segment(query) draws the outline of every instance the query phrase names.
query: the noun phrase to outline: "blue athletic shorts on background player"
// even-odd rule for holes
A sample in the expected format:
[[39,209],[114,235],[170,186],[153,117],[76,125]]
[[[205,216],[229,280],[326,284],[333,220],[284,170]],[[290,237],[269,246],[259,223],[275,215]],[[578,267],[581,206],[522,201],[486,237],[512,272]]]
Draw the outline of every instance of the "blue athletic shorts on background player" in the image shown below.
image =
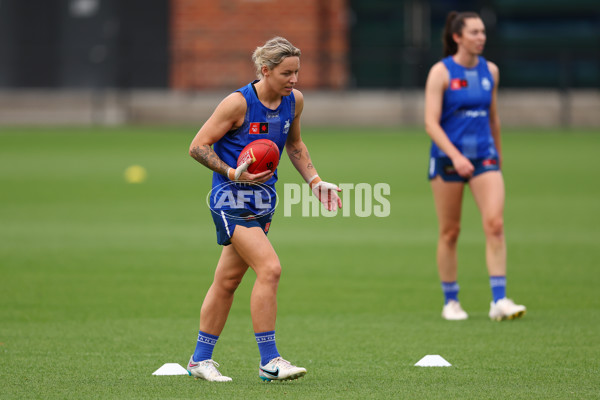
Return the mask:
[[272,218],[273,213],[258,216],[246,209],[227,209],[229,210],[217,211],[219,212],[212,211],[211,213],[216,227],[217,239],[218,244],[226,246],[231,244],[231,237],[233,234],[236,226],[239,225],[246,227],[259,227],[264,231],[265,235],[268,234]]
[[[430,180],[434,178],[438,175],[446,182],[468,182],[470,178],[464,178],[459,175],[453,165],[452,161],[447,157],[432,158],[430,160],[428,178]],[[500,170],[498,157],[491,157],[493,158],[473,159],[468,159],[473,165],[475,169],[471,177],[471,178],[489,171],[498,171]]]

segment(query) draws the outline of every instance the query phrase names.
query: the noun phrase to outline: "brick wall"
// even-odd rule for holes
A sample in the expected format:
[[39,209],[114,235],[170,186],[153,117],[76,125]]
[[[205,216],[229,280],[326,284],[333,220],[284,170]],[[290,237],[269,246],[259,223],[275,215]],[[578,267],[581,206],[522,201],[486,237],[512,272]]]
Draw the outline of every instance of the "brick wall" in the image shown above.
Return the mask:
[[275,36],[283,36],[302,51],[298,89],[333,88],[345,88],[349,77],[348,57],[348,9],[347,0],[171,0],[171,40],[170,87],[176,89],[233,89],[244,85],[255,77],[251,55],[255,48]]

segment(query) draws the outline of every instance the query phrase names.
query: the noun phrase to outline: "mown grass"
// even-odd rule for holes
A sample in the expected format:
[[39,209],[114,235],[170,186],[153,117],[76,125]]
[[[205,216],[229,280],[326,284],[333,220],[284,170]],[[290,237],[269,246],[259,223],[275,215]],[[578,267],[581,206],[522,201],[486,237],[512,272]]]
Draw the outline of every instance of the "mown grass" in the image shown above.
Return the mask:
[[[459,250],[461,301],[471,316],[467,322],[451,323],[440,319],[442,300],[435,264],[436,221],[426,176],[428,141],[424,133],[409,129],[307,129],[302,133],[321,176],[334,183],[389,183],[389,217],[356,217],[357,194],[351,191],[344,206],[352,210],[349,217],[303,217],[300,206],[292,206],[290,217],[277,210],[269,236],[279,254],[284,270],[280,287],[277,332],[279,351],[288,359],[309,369],[306,377],[298,381],[264,384],[257,377],[258,354],[249,314],[249,298],[254,274],[250,271],[238,291],[231,314],[214,354],[223,372],[235,380],[230,384],[216,385],[182,376],[158,377],[150,374],[166,362],[186,363],[195,345],[200,304],[211,281],[219,251],[205,198],[211,175],[187,155],[187,147],[196,130],[184,127],[62,128],[4,128],[0,128],[0,374],[2,398],[71,398],[376,399],[389,398],[466,399],[524,399],[597,398],[600,385],[600,302],[599,298],[600,188],[596,183],[599,136],[588,132],[534,132],[515,130],[504,132],[504,172],[508,194],[505,218],[509,255],[508,295],[529,308],[523,320],[495,324],[486,317],[491,297],[484,264],[484,240],[477,211],[470,196],[466,196]],[[137,163],[147,168],[148,180],[141,184],[127,184],[122,177],[126,167]],[[453,367],[424,369],[413,365],[426,354],[441,354]],[[280,195],[285,182],[301,183],[285,155],[280,167]]]

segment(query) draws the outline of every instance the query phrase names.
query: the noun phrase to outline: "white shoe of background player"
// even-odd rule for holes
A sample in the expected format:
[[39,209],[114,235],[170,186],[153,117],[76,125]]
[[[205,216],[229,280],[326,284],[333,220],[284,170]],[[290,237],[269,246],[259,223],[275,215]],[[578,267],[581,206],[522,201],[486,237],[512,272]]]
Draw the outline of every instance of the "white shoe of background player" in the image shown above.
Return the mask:
[[523,305],[519,305],[515,304],[512,300],[505,297],[494,303],[492,300],[490,307],[489,316],[492,320],[499,321],[506,320],[510,320],[522,317],[526,312],[526,307]]
[[468,314],[463,310],[459,302],[454,300],[449,300],[447,304],[443,308],[442,317],[447,320],[465,320],[468,318]]

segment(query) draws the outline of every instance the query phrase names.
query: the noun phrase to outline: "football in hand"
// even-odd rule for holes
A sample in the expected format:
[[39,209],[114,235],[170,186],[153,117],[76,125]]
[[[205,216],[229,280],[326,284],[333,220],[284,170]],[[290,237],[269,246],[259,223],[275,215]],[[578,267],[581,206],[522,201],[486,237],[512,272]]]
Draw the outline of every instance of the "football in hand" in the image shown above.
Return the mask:
[[258,139],[248,144],[241,152],[237,161],[237,167],[249,160],[253,160],[248,169],[247,172],[254,174],[257,174],[267,170],[273,171],[277,168],[279,161],[279,150],[277,145],[273,141],[266,139]]

